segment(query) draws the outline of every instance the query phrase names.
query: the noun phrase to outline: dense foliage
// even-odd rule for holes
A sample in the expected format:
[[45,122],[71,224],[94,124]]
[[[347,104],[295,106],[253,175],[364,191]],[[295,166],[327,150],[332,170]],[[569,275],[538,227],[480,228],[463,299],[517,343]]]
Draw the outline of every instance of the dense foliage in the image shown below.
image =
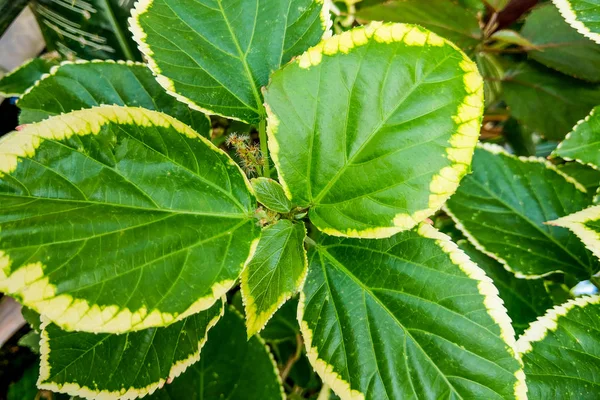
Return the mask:
[[[32,4],[50,51],[0,79],[0,93],[18,99],[21,127],[0,139],[0,291],[19,300],[32,330],[18,341],[40,357],[7,392],[10,399],[56,398],[155,399],[331,399],[475,398],[480,399],[596,399],[600,397],[600,101],[600,3],[596,0],[515,1],[503,0],[209,0],[71,1],[35,0]],[[11,15],[26,4],[11,5]]]

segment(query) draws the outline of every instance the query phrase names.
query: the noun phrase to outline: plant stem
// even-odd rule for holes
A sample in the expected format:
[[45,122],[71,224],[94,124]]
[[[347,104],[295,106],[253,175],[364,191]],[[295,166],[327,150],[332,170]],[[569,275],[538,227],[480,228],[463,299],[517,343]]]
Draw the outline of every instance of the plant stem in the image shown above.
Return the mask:
[[301,335],[297,333],[296,338],[297,346],[296,351],[288,360],[286,364],[282,370],[280,375],[283,382],[285,382],[293,366],[299,359],[302,353],[303,343]]
[[317,400],[326,400],[330,398],[330,387],[326,384],[324,382],[317,398]]
[[262,176],[267,177],[265,178],[270,178],[269,158],[267,141],[266,128],[266,120],[262,120],[259,124],[258,128],[260,145],[264,164],[262,170]]

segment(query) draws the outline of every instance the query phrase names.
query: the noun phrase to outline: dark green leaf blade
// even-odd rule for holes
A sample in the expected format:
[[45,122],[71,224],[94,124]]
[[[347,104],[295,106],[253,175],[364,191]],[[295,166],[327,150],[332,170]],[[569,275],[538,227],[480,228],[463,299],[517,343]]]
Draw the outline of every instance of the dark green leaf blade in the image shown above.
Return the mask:
[[490,279],[447,237],[428,225],[422,224],[417,230],[403,232],[385,240],[368,240],[325,238],[309,255],[309,272],[301,297],[298,314],[309,357],[314,368],[339,396],[345,399],[460,398],[508,399],[525,397],[524,376],[514,350],[514,332],[502,303]]
[[598,4],[596,0],[552,0],[559,10],[562,15],[568,23],[580,33],[585,36],[600,44],[600,4]]
[[41,389],[89,398],[132,398],[141,397],[153,392],[164,385],[166,381],[174,379],[199,360],[209,332],[222,316],[225,309],[225,300],[223,299],[206,310],[186,318],[167,327],[153,328],[121,335],[107,333],[99,334],[80,332],[67,332],[47,321],[43,325],[41,348],[41,366],[38,384]]
[[571,274],[582,279],[589,279],[600,267],[598,261],[568,229],[547,226],[546,222],[580,210],[588,205],[589,197],[583,186],[542,159],[517,157],[510,155],[497,146],[486,145],[476,150],[473,165],[473,173],[464,179],[459,189],[446,205],[447,210],[462,231],[475,246],[500,262],[519,277],[535,278],[559,272]]
[[261,88],[267,84],[271,73],[320,40],[329,27],[329,13],[322,0],[242,0],[233,2],[220,0],[144,0],[138,2],[131,18],[131,29],[140,49],[148,58],[150,67],[166,90],[182,101],[199,110],[241,120],[248,123],[257,123],[265,118]]
[[506,308],[517,336],[523,333],[530,323],[543,314],[554,305],[552,299],[546,290],[545,285],[543,280],[539,280],[519,279],[505,269],[503,265],[497,261],[477,250],[473,245],[465,240],[458,242],[459,247],[492,279]]
[[364,21],[385,21],[418,24],[453,42],[467,52],[471,52],[482,41],[482,34],[475,11],[446,0],[400,0],[398,1],[388,1],[362,8],[355,14],[358,19]]
[[248,337],[260,331],[270,319],[279,307],[297,292],[303,284],[308,268],[304,242],[306,235],[306,229],[303,222],[294,223],[288,220],[280,220],[275,224],[263,230],[255,255],[241,275],[241,288],[246,314]]
[[232,287],[255,248],[259,232],[253,217],[256,206],[249,183],[237,165],[225,154],[186,125],[164,114],[139,108],[104,106],[53,117],[2,138],[0,148],[0,290],[18,297],[22,303],[46,316],[63,329],[116,333],[167,325],[211,306]]
[[410,228],[435,212],[455,190],[460,180],[468,170],[473,150],[477,140],[483,107],[483,84],[475,64],[454,46],[435,34],[413,25],[372,23],[368,26],[356,28],[322,42],[273,75],[265,96],[267,102],[269,146],[281,183],[292,203],[304,207],[311,207],[309,215],[312,223],[324,233],[339,236],[381,238]]
[[109,61],[80,62],[74,63],[66,62],[55,68],[24,95],[18,102],[21,113],[19,118],[21,124],[38,122],[51,116],[105,104],[138,107],[163,112],[187,124],[203,136],[209,138],[211,125],[207,116],[189,108],[166,93],[156,81],[150,70],[144,64],[129,62],[115,62]]
[[529,398],[534,399],[594,400],[600,396],[600,335],[600,296],[576,298],[556,307],[532,324],[516,344],[524,362]]
[[187,372],[148,398],[150,400],[158,399],[163,400],[184,399],[189,400],[216,399],[241,400],[266,400],[285,399],[276,366],[268,348],[257,335],[247,340],[243,317],[236,312],[230,309],[225,314],[219,323],[209,333],[207,343],[203,349],[200,361],[189,368]]
[[578,33],[566,23],[556,8],[549,3],[534,10],[527,18],[521,31],[522,35],[538,48],[528,51],[529,57],[549,67],[566,74],[593,82],[600,82],[600,46],[596,43]]
[[7,394],[7,400],[35,400],[38,394],[38,390],[36,383],[39,373],[39,366],[36,364],[26,369],[21,379],[9,386]]
[[262,177],[250,180],[254,189],[257,200],[266,207],[271,210],[281,213],[290,213],[292,206],[291,202],[287,197],[281,185],[274,180]]
[[592,108],[600,104],[600,85],[582,81],[563,75],[537,64],[531,63],[522,63],[507,72],[503,81],[504,96],[513,116],[548,139],[558,140],[563,139],[576,123],[587,115]]
[[48,49],[57,51],[66,59],[88,59],[141,60],[141,56],[136,47],[127,28],[127,19],[134,4],[135,0],[68,0],[64,1],[46,0],[37,0],[31,5],[43,34]]
[[594,196],[600,187],[600,171],[589,166],[576,162],[568,162],[557,166],[559,170],[572,177],[586,188],[589,196]]
[[0,78],[0,96],[9,97],[20,96],[29,88],[35,84],[43,75],[48,73],[57,63],[56,59],[35,58],[25,63],[13,71]]
[[548,223],[555,226],[567,228],[576,235],[585,245],[593,253],[600,259],[600,205],[596,205],[575,213],[563,217],[557,220],[551,221]]
[[596,169],[600,169],[600,106],[596,106],[586,118],[580,121],[552,153],[553,156],[558,156],[566,160],[575,160],[583,164],[589,165]]

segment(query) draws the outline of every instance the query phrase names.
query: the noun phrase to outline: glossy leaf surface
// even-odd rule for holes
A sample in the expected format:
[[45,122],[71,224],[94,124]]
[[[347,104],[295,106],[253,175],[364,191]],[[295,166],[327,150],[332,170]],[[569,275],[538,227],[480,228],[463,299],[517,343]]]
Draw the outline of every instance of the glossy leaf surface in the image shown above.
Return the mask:
[[471,259],[475,263],[492,279],[506,308],[517,336],[523,333],[530,323],[543,314],[554,305],[552,299],[546,290],[543,280],[519,279],[505,269],[503,265],[497,261],[481,252],[468,242],[463,240],[457,244]]
[[191,109],[167,94],[157,82],[148,68],[143,64],[106,61],[81,62],[73,63],[64,63],[59,67],[53,69],[49,75],[39,82],[19,100],[18,105],[21,110],[20,124],[38,122],[51,116],[101,105],[117,105],[143,108],[163,112],[187,124],[203,136],[210,138],[210,120],[203,114]]
[[585,36],[600,44],[600,4],[595,0],[552,0],[568,23],[580,33]]
[[299,318],[310,361],[323,380],[343,399],[463,398],[507,399],[524,397],[523,377],[513,349],[514,333],[505,310],[490,279],[447,237],[428,225],[421,225],[417,230],[404,232],[385,240],[367,240],[326,238],[309,253],[309,271],[299,306]]
[[567,160],[576,160],[581,163],[589,165],[596,169],[600,169],[600,105],[592,110],[590,114],[576,125],[573,130],[557,148],[552,154]]
[[280,181],[293,203],[310,209],[309,217],[314,225],[327,234],[369,238],[386,237],[414,226],[420,221],[434,213],[455,190],[462,176],[467,172],[478,135],[483,107],[483,84],[475,64],[453,46],[433,33],[412,25],[374,23],[366,27],[360,27],[326,40],[274,74],[265,96],[269,109],[268,131],[271,154],[279,173]]
[[365,21],[385,21],[418,24],[453,42],[460,47],[470,52],[482,41],[482,32],[479,26],[476,11],[446,0],[400,0],[398,1],[387,1],[367,7],[361,8],[356,14],[357,19]]
[[261,88],[267,84],[271,73],[294,57],[320,41],[329,25],[329,16],[325,9],[323,0],[241,0],[235,1],[213,0],[143,0],[138,3],[131,19],[132,31],[142,51],[149,59],[149,65],[165,89],[186,103],[212,114],[217,114],[251,123],[257,123],[265,118]]
[[133,398],[143,396],[163,386],[167,380],[175,378],[199,359],[209,331],[219,320],[223,314],[225,305],[223,299],[206,310],[186,318],[167,327],[152,328],[120,335],[107,333],[99,334],[80,332],[65,332],[52,323],[43,325],[41,351],[41,367],[39,388],[89,398]]
[[252,217],[256,204],[244,175],[231,159],[187,126],[162,113],[136,108],[105,106],[54,117],[2,138],[0,145],[0,290],[18,297],[23,304],[36,310],[64,329],[115,333],[167,325],[211,306],[235,283],[252,251],[259,232]]
[[306,253],[304,249],[304,239],[306,235],[306,229],[303,222],[295,223],[288,220],[280,220],[275,224],[263,230],[256,252],[252,260],[244,270],[241,277],[241,288],[245,307],[248,332],[249,337],[260,331],[281,305],[299,290],[306,276],[307,268]]
[[0,80],[0,95],[6,97],[20,96],[30,87],[45,74],[49,72],[52,67],[57,64],[55,60],[48,60],[41,58],[36,58],[27,62],[15,70],[3,76]]
[[135,0],[37,0],[32,3],[32,8],[37,19],[48,49],[57,51],[67,59],[90,59],[142,60],[128,30],[127,19],[134,4]]
[[258,201],[269,209],[281,213],[290,213],[292,206],[291,202],[287,197],[283,189],[279,183],[271,179],[260,177],[252,180],[251,182],[255,192]]
[[549,67],[569,75],[593,82],[600,82],[600,46],[596,43],[580,34],[565,22],[557,9],[551,4],[547,4],[534,10],[527,18],[521,32],[523,36],[531,41],[532,45],[539,49],[528,51],[528,56]]
[[586,209],[550,222],[551,225],[563,227],[567,228],[577,235],[590,251],[591,251],[600,259],[600,206],[593,206]]
[[583,186],[541,159],[531,158],[517,158],[506,153],[497,146],[487,146],[476,150],[473,165],[473,173],[464,179],[455,195],[445,205],[462,231],[476,247],[503,263],[508,269],[519,276],[537,277],[561,271],[584,279],[588,278],[600,268],[598,261],[580,242],[577,237],[565,229],[549,226],[546,222],[580,210],[588,204],[589,198]]
[[524,362],[527,379],[528,393],[530,399],[558,398],[568,400],[588,400],[597,399],[600,394],[600,338],[600,296],[577,298],[551,310],[537,321],[533,323],[517,343],[518,348]]
[[563,139],[578,121],[588,115],[592,108],[600,104],[600,85],[593,84],[565,76],[539,65],[531,63],[523,63],[508,71],[503,81],[504,96],[513,116],[532,129],[549,139],[558,140]]
[[600,186],[600,171],[589,166],[576,162],[568,162],[557,166],[559,170],[572,177],[586,188],[589,196],[594,196]]
[[243,318],[236,311],[228,310],[219,323],[209,333],[207,342],[202,351],[200,361],[189,368],[187,372],[148,398],[150,400],[158,399],[163,400],[184,399],[191,400],[214,399],[245,400],[260,400],[283,399],[283,391],[277,369],[268,348],[257,335],[247,340]]

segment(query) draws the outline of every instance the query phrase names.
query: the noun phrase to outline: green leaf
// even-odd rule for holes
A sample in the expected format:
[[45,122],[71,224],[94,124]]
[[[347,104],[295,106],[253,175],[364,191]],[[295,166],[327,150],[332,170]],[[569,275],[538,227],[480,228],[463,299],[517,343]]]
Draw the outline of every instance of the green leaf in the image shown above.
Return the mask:
[[527,18],[521,32],[524,37],[530,40],[537,49],[528,51],[529,57],[549,67],[569,75],[593,82],[600,82],[600,46],[592,41],[580,35],[565,22],[556,8],[549,3],[535,9]]
[[156,81],[150,70],[142,63],[103,61],[86,62],[80,61],[76,63],[64,63],[55,68],[32,88],[19,100],[18,105],[21,110],[20,124],[38,122],[51,116],[105,104],[141,107],[166,113],[187,124],[203,136],[210,138],[210,120],[202,113],[192,110],[166,93]]
[[7,400],[35,400],[38,394],[38,390],[36,383],[38,376],[39,366],[35,364],[25,370],[21,379],[9,386],[7,394]]
[[568,23],[580,33],[598,43],[600,43],[600,5],[594,0],[552,0],[559,10],[562,15]]
[[290,213],[292,206],[292,204],[286,195],[281,185],[274,180],[262,177],[250,180],[254,189],[257,200],[266,207],[271,210],[281,213]]
[[579,237],[586,247],[596,255],[596,257],[600,258],[600,206],[596,205],[575,213],[568,215],[556,220],[548,222],[552,225],[567,228]]
[[240,0],[235,2],[219,0],[143,0],[138,2],[131,20],[131,28],[140,49],[148,58],[149,64],[159,81],[167,91],[192,107],[210,113],[241,120],[250,123],[256,123],[265,119],[261,88],[267,84],[271,73],[277,70],[291,59],[319,41],[330,25],[328,8],[324,6],[324,0]]
[[568,400],[588,400],[597,399],[600,394],[600,342],[598,333],[600,329],[600,296],[576,298],[551,310],[536,322],[532,323],[529,329],[519,339],[517,346],[522,357],[527,378],[529,399],[548,399],[552,398]]
[[502,299],[517,335],[520,335],[529,325],[533,321],[539,316],[543,315],[546,311],[554,305],[552,299],[546,290],[544,281],[540,280],[535,280],[519,279],[505,269],[503,265],[490,257],[477,250],[473,245],[463,240],[457,243],[461,249],[492,279],[494,284],[498,289],[500,298]]
[[30,331],[19,339],[18,344],[20,346],[29,348],[33,353],[38,354],[40,353],[40,344],[39,346],[40,338],[40,334],[34,331]]
[[496,40],[501,42],[505,44],[512,44],[524,47],[532,47],[535,45],[528,40],[518,32],[508,29],[503,29],[495,32],[491,35],[490,39]]
[[25,63],[13,71],[3,76],[0,80],[0,96],[9,97],[21,96],[27,89],[35,84],[42,76],[50,71],[53,66],[57,64],[56,60],[51,58],[47,59],[43,58],[34,58]]
[[19,15],[22,11],[28,4],[30,0],[0,0],[0,36],[2,36],[6,30]]
[[37,332],[41,332],[41,327],[40,314],[29,308],[25,306],[22,306],[21,311],[23,317],[33,330]]
[[478,52],[475,57],[479,71],[485,79],[484,84],[484,97],[486,106],[489,107],[497,101],[502,92],[502,83],[501,81],[504,75],[504,69],[499,59],[496,55],[483,52]]
[[141,397],[162,387],[166,381],[174,379],[199,360],[209,332],[224,313],[225,302],[223,298],[207,310],[200,312],[167,327],[147,329],[122,335],[64,331],[54,324],[43,323],[41,347],[41,367],[38,385],[41,389],[89,398],[132,398]]
[[525,398],[524,376],[514,350],[514,332],[496,289],[489,278],[445,235],[423,223],[417,230],[404,232],[385,240],[360,240],[327,237],[309,253],[309,272],[301,297],[298,313],[309,359],[323,380],[343,399],[466,398],[504,399]]
[[302,207],[311,207],[309,217],[314,225],[327,234],[369,238],[386,237],[412,227],[435,212],[455,190],[460,180],[468,170],[479,129],[483,107],[483,84],[475,64],[448,42],[433,33],[413,25],[372,23],[368,26],[356,28],[324,41],[273,75],[265,96],[269,113],[268,125],[269,147],[283,187],[293,203]]
[[575,160],[583,164],[587,164],[596,169],[600,169],[600,106],[596,106],[586,118],[580,121],[554,151],[551,155],[557,156],[570,161]]
[[567,134],[578,121],[586,116],[594,106],[600,104],[600,85],[595,85],[562,75],[535,63],[522,63],[507,72],[503,82],[504,96],[513,116],[548,139],[560,140]]
[[542,159],[517,157],[507,154],[499,146],[486,145],[476,150],[473,165],[473,173],[465,178],[455,195],[446,204],[447,211],[453,218],[459,228],[477,248],[500,262],[518,277],[536,278],[558,272],[571,274],[582,279],[587,279],[599,269],[600,265],[591,253],[587,251],[577,238],[566,229],[548,226],[546,222],[578,211],[587,206],[590,198],[582,185],[558,170],[551,164]]
[[303,222],[295,223],[288,220],[280,220],[275,224],[263,230],[255,255],[241,275],[241,290],[245,307],[248,333],[249,337],[260,331],[281,305],[299,290],[303,283],[307,272],[307,263],[306,254],[303,243],[306,236],[306,229]]
[[591,167],[581,164],[578,162],[570,162],[558,165],[557,168],[562,172],[572,177],[586,188],[589,196],[593,196],[597,191],[600,186],[600,171]]
[[225,154],[184,124],[164,114],[139,108],[105,106],[54,117],[2,138],[0,145],[0,291],[16,296],[25,305],[44,315],[65,330],[117,333],[167,325],[210,307],[232,287],[253,251],[259,232],[252,216],[256,207],[249,183],[237,165]]
[[482,34],[475,11],[458,5],[448,0],[401,0],[397,1],[388,1],[360,9],[356,14],[357,19],[364,21],[385,21],[418,24],[453,42],[458,46],[470,52],[482,41]]
[[37,0],[32,3],[32,9],[38,21],[48,49],[57,51],[67,59],[104,59],[141,60],[141,56],[137,49],[128,30],[127,20],[135,0],[65,0],[61,1],[51,0]]
[[213,399],[244,400],[260,400],[285,399],[276,366],[268,348],[257,335],[247,340],[244,324],[243,317],[233,310],[229,310],[211,332],[199,362],[190,367],[187,372],[147,399],[152,400],[159,399],[163,400],[182,399],[190,400]]

